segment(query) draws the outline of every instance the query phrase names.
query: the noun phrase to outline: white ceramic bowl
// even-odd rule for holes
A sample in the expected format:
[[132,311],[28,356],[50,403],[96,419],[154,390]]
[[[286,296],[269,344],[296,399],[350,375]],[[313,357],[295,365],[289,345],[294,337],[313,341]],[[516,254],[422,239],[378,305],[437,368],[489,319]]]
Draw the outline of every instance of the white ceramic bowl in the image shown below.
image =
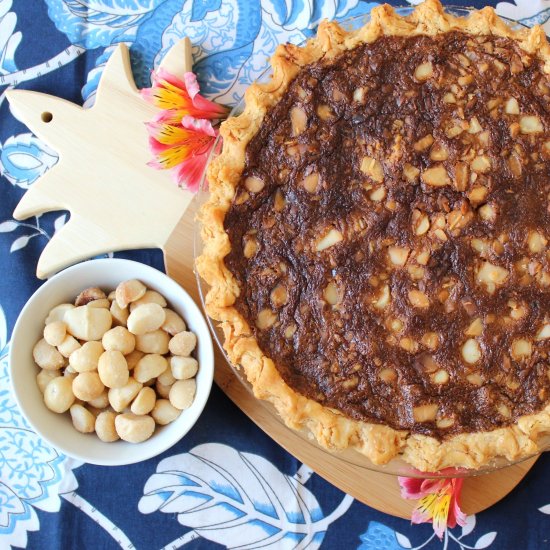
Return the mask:
[[[209,330],[200,309],[184,289],[163,273],[147,265],[125,259],[100,259],[80,263],[61,272],[44,283],[31,297],[21,312],[12,334],[9,359],[12,388],[19,407],[35,431],[54,447],[65,454],[89,463],[101,465],[121,465],[134,463],[145,460],[161,453],[179,441],[194,425],[206,404],[212,386],[214,367],[213,347]],[[47,409],[35,379],[39,370],[33,361],[32,350],[35,344],[42,336],[46,316],[53,307],[64,302],[72,302],[83,289],[92,286],[97,286],[105,290],[113,290],[120,282],[129,279],[138,279],[148,287],[161,293],[173,309],[183,317],[190,330],[196,334],[198,342],[196,353],[199,364],[196,395],[193,404],[172,423],[163,427],[157,426],[154,434],[149,440],[136,444],[119,441],[111,443],[102,442],[95,434],[83,434],[74,429],[69,413],[57,414]]]

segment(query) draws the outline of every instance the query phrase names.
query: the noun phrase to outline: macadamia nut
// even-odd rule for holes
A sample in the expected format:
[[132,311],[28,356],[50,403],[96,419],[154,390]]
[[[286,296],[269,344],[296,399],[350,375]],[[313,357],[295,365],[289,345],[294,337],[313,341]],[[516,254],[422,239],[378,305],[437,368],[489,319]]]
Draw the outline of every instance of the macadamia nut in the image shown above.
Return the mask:
[[140,391],[132,403],[130,408],[132,413],[139,415],[148,414],[153,408],[155,404],[156,400],[156,395],[155,390],[149,387],[143,387]]
[[124,281],[117,286],[115,296],[116,301],[119,307],[123,309],[127,307],[129,303],[134,302],[143,297],[147,289],[140,281],[134,279],[132,280]]
[[170,337],[167,333],[162,330],[156,330],[145,334],[136,336],[136,349],[145,353],[152,353],[164,355],[168,353]]
[[142,388],[144,386],[132,377],[130,377],[126,385],[120,388],[115,388],[109,389],[108,394],[109,401],[113,409],[118,412],[121,412],[126,409]]
[[81,346],[77,339],[72,336],[67,334],[61,344],[57,346],[58,351],[66,358],[69,358],[72,353],[80,348]]
[[82,291],[77,297],[75,301],[75,306],[81,306],[86,305],[91,302],[102,299],[106,299],[105,293],[100,289],[96,287],[91,287]]
[[197,360],[190,356],[197,344],[197,338],[187,327],[184,319],[169,307],[165,298],[159,292],[147,289],[142,282],[134,279],[122,282],[108,294],[98,287],[89,287],[78,294],[74,304],[64,303],[51,309],[46,320],[42,338],[33,347],[33,358],[40,369],[35,378],[47,408],[58,413],[69,412],[75,429],[82,433],[95,433],[101,441],[110,442],[122,439],[129,442],[138,443],[150,438],[157,425],[165,425],[175,420],[193,402],[196,390],[196,377],[199,367]]
[[174,378],[179,380],[188,379],[193,377],[197,374],[198,370],[198,364],[197,360],[191,357],[174,356],[170,358],[171,371]]
[[101,380],[106,387],[111,388],[120,388],[126,385],[129,379],[129,373],[127,364],[123,354],[119,351],[105,351],[99,359],[98,366],[98,373]]
[[140,443],[150,438],[155,428],[155,423],[152,417],[147,415],[136,415],[132,413],[119,414],[115,419],[115,427],[117,432],[121,439],[128,442],[135,443]]
[[175,381],[177,379],[173,376],[171,368],[167,368],[165,371],[160,374],[157,378],[157,382],[161,384],[167,386],[171,386]]
[[166,332],[172,336],[177,334],[186,330],[186,325],[182,318],[176,313],[172,310],[167,308],[165,310],[165,320],[161,328]]
[[193,402],[196,389],[196,384],[195,379],[189,379],[187,380],[177,380],[172,386],[170,390],[169,397],[170,403],[175,407],[181,410],[189,408]]
[[48,409],[57,413],[62,413],[67,411],[74,402],[75,396],[72,390],[72,381],[69,377],[59,376],[49,382],[45,388],[44,397],[44,401]]
[[112,301],[110,308],[110,312],[113,318],[113,324],[123,326],[127,326],[127,320],[129,316],[129,312],[127,308],[124,309],[120,307],[116,301]]
[[157,394],[163,398],[168,399],[170,390],[173,384],[163,384],[157,379],[156,384],[155,382],[155,387]]
[[75,308],[74,304],[65,303],[59,305],[55,307],[51,310],[46,318],[45,323],[47,325],[57,321],[63,321],[66,313],[68,311]]
[[46,342],[52,346],[56,346],[60,345],[63,341],[66,335],[66,324],[62,321],[55,321],[50,323],[45,326],[43,335]]
[[46,387],[50,381],[59,376],[60,376],[60,371],[54,370],[41,369],[37,376],[36,375],[37,384],[42,394],[44,394]]
[[72,383],[72,390],[75,396],[83,401],[88,401],[99,397],[103,391],[105,387],[96,371],[88,371],[79,374],[75,377]]
[[91,308],[87,306],[80,306],[66,312],[64,319],[69,333],[80,340],[100,340],[106,331],[110,329],[112,324],[112,317],[108,309],[102,308]]
[[125,355],[131,353],[135,347],[135,336],[124,327],[119,326],[109,330],[103,335],[102,344],[105,350],[112,351],[118,351]]
[[96,341],[90,341],[84,343],[81,347],[72,352],[69,358],[69,365],[77,372],[83,372],[97,370],[98,362],[100,357],[103,353],[104,349],[101,343]]
[[115,419],[117,414],[111,411],[104,411],[99,413],[95,421],[95,430],[97,435],[102,441],[107,442],[112,442],[118,440],[119,436],[115,428]]
[[85,433],[90,433],[94,431],[95,423],[95,419],[94,415],[83,406],[79,404],[73,404],[70,408],[70,414],[72,419],[73,425],[78,432]]
[[87,306],[93,308],[104,308],[109,309],[111,305],[110,301],[107,299],[99,299],[92,301],[88,302]]
[[151,415],[157,424],[161,425],[165,425],[170,423],[176,419],[180,415],[181,411],[172,405],[168,399],[164,399],[157,400],[153,409]]
[[129,308],[130,312],[144,304],[154,303],[159,305],[164,308],[168,305],[164,297],[159,293],[155,291],[151,290],[147,290],[143,296],[139,299],[129,304]]
[[136,350],[132,351],[132,352],[125,356],[126,362],[127,360],[128,368],[129,370],[133,370],[136,365],[141,358],[145,355],[142,351]]
[[145,383],[152,379],[157,377],[168,368],[168,362],[164,357],[158,354],[148,354],[139,360],[133,371],[133,376],[138,382]]
[[49,370],[57,370],[61,368],[65,365],[65,359],[61,353],[54,347],[47,343],[45,339],[41,339],[35,345],[33,349],[33,356],[34,360],[39,367]]
[[196,335],[193,332],[183,331],[173,336],[169,343],[169,349],[172,354],[182,356],[189,356],[190,354],[195,348],[197,341]]
[[87,404],[94,408],[101,409],[106,409],[109,405],[108,390],[104,389],[102,393],[98,397],[88,400]]
[[165,311],[159,304],[153,303],[147,303],[133,310],[128,317],[127,324],[128,330],[135,335],[143,335],[159,329],[163,324],[165,320]]

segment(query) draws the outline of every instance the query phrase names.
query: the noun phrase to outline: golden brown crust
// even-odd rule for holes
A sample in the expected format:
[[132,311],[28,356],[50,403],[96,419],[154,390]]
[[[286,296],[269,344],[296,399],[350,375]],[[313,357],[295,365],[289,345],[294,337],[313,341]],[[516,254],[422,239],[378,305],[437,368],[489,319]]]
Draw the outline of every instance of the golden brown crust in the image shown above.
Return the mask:
[[449,467],[479,468],[498,456],[514,460],[537,453],[541,436],[550,435],[550,404],[540,413],[522,417],[515,425],[487,432],[462,434],[443,441],[421,435],[414,435],[385,426],[352,420],[297,393],[284,382],[272,360],[263,354],[247,322],[233,306],[240,288],[223,261],[232,248],[224,228],[224,219],[233,198],[244,167],[246,147],[259,129],[267,111],[277,103],[301,68],[322,59],[329,59],[362,43],[374,42],[379,36],[396,36],[433,35],[456,30],[475,35],[490,35],[513,38],[524,50],[543,60],[545,73],[550,74],[550,47],[541,26],[516,31],[508,27],[490,7],[473,13],[467,18],[457,18],[445,13],[439,0],[425,0],[408,18],[399,17],[388,4],[372,9],[370,22],[359,30],[347,33],[335,23],[321,22],[317,35],[302,47],[287,44],[279,46],[271,60],[274,74],[268,83],[251,85],[245,95],[246,108],[241,115],[229,119],[222,125],[223,151],[209,166],[210,199],[201,210],[203,253],[197,260],[197,271],[211,287],[206,299],[207,313],[220,323],[225,336],[224,346],[232,363],[242,367],[258,398],[270,401],[289,427],[296,429],[308,428],[322,446],[335,450],[353,448],[365,455],[375,464],[384,464],[398,455],[420,471],[436,471]]

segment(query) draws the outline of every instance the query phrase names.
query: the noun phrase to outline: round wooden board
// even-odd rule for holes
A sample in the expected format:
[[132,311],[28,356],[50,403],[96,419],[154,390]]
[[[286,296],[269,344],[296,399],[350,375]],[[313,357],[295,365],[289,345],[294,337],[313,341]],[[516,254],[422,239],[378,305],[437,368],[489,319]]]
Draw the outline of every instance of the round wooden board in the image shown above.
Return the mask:
[[[400,498],[398,482],[395,476],[371,471],[341,459],[337,454],[331,454],[305,442],[298,434],[287,428],[259,401],[254,397],[234,374],[219,349],[216,346],[216,360],[215,381],[224,392],[253,422],[290,453],[332,484],[365,504],[385,513],[410,520],[414,502]],[[518,464],[490,474],[464,479],[461,507],[468,514],[474,514],[488,508],[506,496],[524,477],[536,461],[537,457]],[[165,261],[167,273],[178,282],[199,302],[199,296],[193,266],[193,234],[196,211],[193,201],[178,223],[164,248]]]

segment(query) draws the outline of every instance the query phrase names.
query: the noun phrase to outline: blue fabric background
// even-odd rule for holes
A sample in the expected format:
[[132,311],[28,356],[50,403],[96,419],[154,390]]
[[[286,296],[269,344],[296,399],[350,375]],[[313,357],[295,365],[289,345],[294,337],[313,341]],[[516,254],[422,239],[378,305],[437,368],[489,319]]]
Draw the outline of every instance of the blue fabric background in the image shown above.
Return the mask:
[[[311,5],[305,1],[185,0],[16,0],[0,0],[0,224],[12,220],[12,212],[26,189],[56,160],[55,153],[27,134],[29,130],[14,118],[3,95],[7,87],[4,79],[19,69],[31,68],[53,58],[68,48],[82,47],[86,50],[70,62],[50,72],[18,83],[16,87],[44,92],[78,103],[91,103],[101,68],[113,45],[122,40],[130,44],[136,81],[143,86],[153,65],[170,44],[171,37],[185,30],[200,47],[195,53],[202,59],[195,65],[204,91],[210,96],[233,104],[260,68],[253,71],[249,67],[270,53],[278,40],[303,40],[321,16],[347,17],[357,13],[365,13],[376,3],[349,1],[319,1]],[[164,458],[185,456],[198,446],[222,444],[231,449],[264,457],[275,470],[292,477],[302,465],[267,437],[234,406],[215,386],[205,411],[194,429],[177,445],[160,456],[140,464],[115,468],[73,464],[60,455],[58,472],[52,474],[10,439],[14,426],[24,426],[24,421],[8,413],[13,404],[7,383],[6,346],[0,363],[0,549],[14,545],[40,549],[76,548],[97,550],[121,546],[100,521],[93,519],[93,509],[98,510],[139,549],[160,548],[190,531],[183,514],[154,512],[145,514],[139,509],[144,489]],[[550,456],[544,455],[509,497],[475,518],[475,529],[457,541],[464,531],[456,527],[443,542],[433,539],[424,548],[528,548],[534,550],[548,546],[550,535]],[[344,501],[349,508],[307,547],[381,549],[420,547],[432,536],[431,525],[411,526],[408,522],[379,513],[358,502],[345,501],[345,495],[313,473],[303,485],[316,500],[325,518]],[[6,319],[5,341],[11,332],[19,311],[40,282],[34,275],[37,259],[64,213],[54,212],[27,221],[29,225],[0,225],[0,305]],[[550,2],[518,1],[517,13],[531,22],[545,23],[550,17]],[[216,548],[219,541],[230,547],[239,546],[239,539],[219,538],[205,534],[187,542],[185,548]],[[161,252],[154,250],[115,253],[163,269]],[[52,494],[36,499],[30,498],[25,484],[42,484],[46,477],[52,484]],[[74,493],[88,505],[87,513],[80,510],[63,495]],[[215,30],[222,45],[214,56],[208,45]],[[497,2],[454,0],[454,5],[497,5]],[[37,472],[24,481],[19,471],[29,468]],[[13,244],[35,233],[20,249]],[[74,475],[70,493],[63,484]],[[254,519],[245,515],[241,520],[246,527]],[[15,48],[15,35],[20,32],[22,38]],[[214,516],[222,509],[211,509]]]

